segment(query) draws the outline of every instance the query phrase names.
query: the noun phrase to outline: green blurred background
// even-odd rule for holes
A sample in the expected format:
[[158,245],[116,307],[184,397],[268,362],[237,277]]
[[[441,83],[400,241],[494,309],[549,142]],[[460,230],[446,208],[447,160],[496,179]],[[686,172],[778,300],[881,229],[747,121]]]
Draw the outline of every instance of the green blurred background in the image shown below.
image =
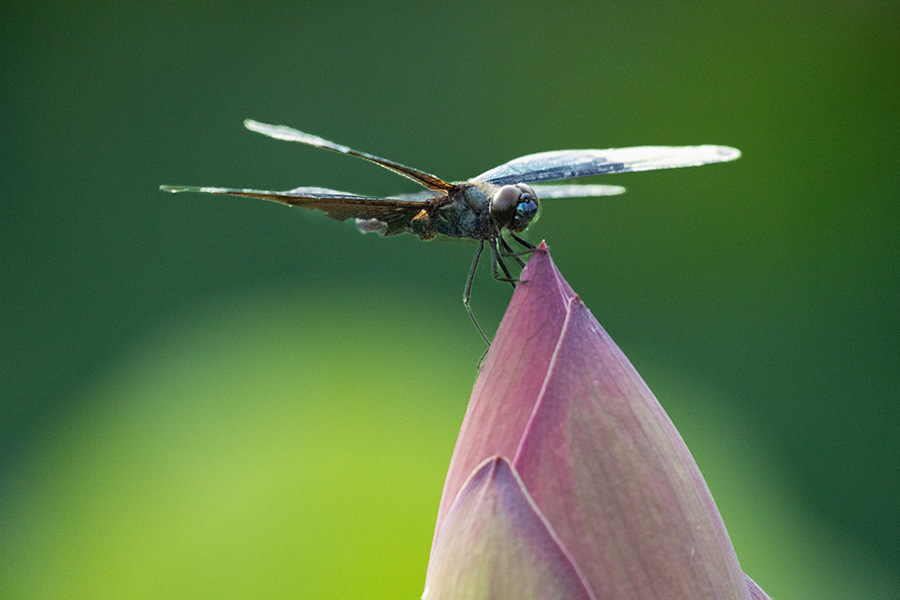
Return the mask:
[[[421,592],[441,486],[483,346],[459,302],[474,245],[366,235],[322,215],[244,199],[162,194],[159,183],[283,189],[311,185],[382,195],[415,190],[414,184],[361,161],[252,134],[240,125],[245,117],[289,125],[453,179],[467,178],[516,156],[550,149],[720,142],[745,152],[736,164],[599,179],[629,187],[625,197],[547,202],[530,239],[547,239],[559,268],[648,381],[690,445],[721,508],[743,566],[775,599],[900,597],[900,234],[900,5],[893,2],[615,3],[531,1],[424,3],[4,2],[0,16],[0,598],[417,598]],[[495,328],[511,293],[481,269],[472,305],[486,327]]]

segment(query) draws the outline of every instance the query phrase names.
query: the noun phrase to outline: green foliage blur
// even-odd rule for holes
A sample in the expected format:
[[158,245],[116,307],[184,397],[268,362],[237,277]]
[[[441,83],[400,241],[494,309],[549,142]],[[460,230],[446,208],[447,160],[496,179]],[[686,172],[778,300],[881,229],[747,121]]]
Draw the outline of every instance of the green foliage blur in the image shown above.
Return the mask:
[[[416,190],[413,183],[357,160],[244,131],[243,118],[288,125],[455,180],[470,177],[516,156],[551,149],[711,143],[738,146],[745,156],[727,165],[596,179],[629,188],[624,197],[547,202],[529,237],[547,240],[559,268],[649,383],[691,447],[723,514],[744,568],[774,599],[894,598],[900,595],[900,200],[900,8],[894,3],[551,2],[546,0],[430,4],[417,2],[170,3],[4,3],[0,14],[0,598],[415,598],[420,595],[444,476],[484,346],[459,301],[474,247],[466,242],[421,242],[409,235],[383,240],[315,213],[245,199],[163,194],[160,183],[283,189],[307,184],[381,196]],[[473,307],[486,329],[495,329],[512,290],[493,282],[484,264],[475,283]]]

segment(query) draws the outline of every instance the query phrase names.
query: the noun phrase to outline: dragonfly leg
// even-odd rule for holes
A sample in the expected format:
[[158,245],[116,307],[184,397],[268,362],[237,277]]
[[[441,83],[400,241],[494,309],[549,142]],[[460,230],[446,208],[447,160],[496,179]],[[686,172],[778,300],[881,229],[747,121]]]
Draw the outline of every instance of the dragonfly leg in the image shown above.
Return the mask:
[[535,246],[511,232],[510,231],[510,236],[517,242],[529,250],[522,252],[522,254],[529,253],[533,252],[537,248]]
[[[497,248],[496,240],[491,240],[492,260],[492,270],[494,278],[498,281],[510,282],[514,289],[515,289],[518,279],[513,278],[511,274],[503,261]],[[504,274],[506,276],[501,278],[497,271],[498,263]]]
[[[499,241],[501,248],[500,248],[502,256],[507,257],[512,257],[518,263],[520,267],[524,268],[525,262],[518,256],[524,253],[518,253],[513,250],[502,236],[500,236]],[[529,249],[528,253],[532,252]]]
[[470,302],[471,290],[477,266],[481,255],[483,251],[484,240],[479,240],[479,245],[474,258],[466,284],[463,299],[464,305],[478,332],[490,347],[490,341],[483,331],[473,313],[470,306]]

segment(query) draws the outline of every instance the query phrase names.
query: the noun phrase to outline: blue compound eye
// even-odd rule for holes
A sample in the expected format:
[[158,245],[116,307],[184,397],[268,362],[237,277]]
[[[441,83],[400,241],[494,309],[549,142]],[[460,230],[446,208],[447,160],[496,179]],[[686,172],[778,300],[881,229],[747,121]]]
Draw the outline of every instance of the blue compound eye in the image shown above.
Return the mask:
[[538,208],[537,203],[533,200],[529,200],[524,202],[520,202],[517,206],[516,211],[516,219],[525,219],[530,221],[536,215]]
[[532,188],[524,184],[517,184],[522,192],[519,199],[516,209],[516,214],[512,224],[508,227],[511,231],[520,232],[526,229],[537,217],[539,209],[538,199]]
[[507,185],[500,188],[491,199],[490,211],[495,224],[502,228],[507,228],[515,232],[523,231],[536,216],[539,208],[536,194],[530,186],[521,183],[514,185]]

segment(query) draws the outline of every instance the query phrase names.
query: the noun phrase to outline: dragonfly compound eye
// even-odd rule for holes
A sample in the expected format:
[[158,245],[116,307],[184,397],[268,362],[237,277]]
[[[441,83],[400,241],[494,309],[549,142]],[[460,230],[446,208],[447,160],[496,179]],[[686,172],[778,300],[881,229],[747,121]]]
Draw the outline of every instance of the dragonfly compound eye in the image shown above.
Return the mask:
[[492,196],[490,208],[492,218],[499,227],[504,227],[516,232],[523,231],[536,216],[538,211],[538,202],[536,194],[530,186],[520,183],[521,184],[503,186]]

